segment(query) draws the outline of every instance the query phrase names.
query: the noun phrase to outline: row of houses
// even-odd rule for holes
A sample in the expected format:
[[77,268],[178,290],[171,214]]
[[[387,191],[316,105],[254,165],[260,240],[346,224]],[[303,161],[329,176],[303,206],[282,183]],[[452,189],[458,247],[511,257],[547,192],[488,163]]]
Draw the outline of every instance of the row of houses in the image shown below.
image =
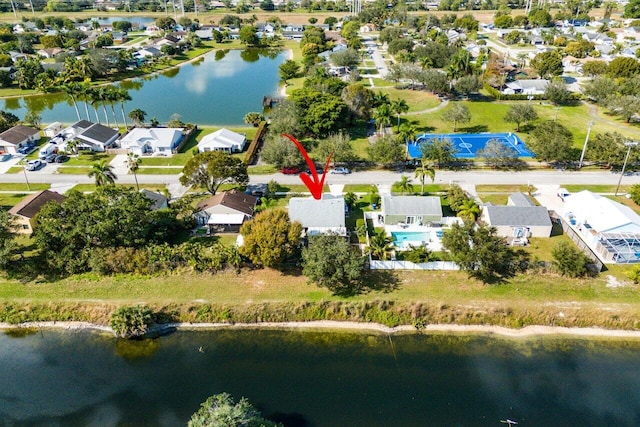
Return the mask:
[[[115,129],[85,120],[80,120],[66,127],[59,122],[50,123],[43,131],[44,135],[50,138],[48,144],[41,149],[48,151],[48,146],[55,146],[56,151],[68,152],[76,150],[87,150],[95,152],[103,152],[110,148],[122,148],[138,155],[162,155],[169,156],[175,153],[185,137],[185,128],[133,128],[123,136]],[[243,151],[246,145],[246,135],[223,128],[210,134],[204,136],[197,145],[199,152],[214,151],[223,151],[231,153]],[[23,154],[22,150],[26,147],[31,147],[41,139],[41,132],[37,129],[20,125],[0,133],[0,154],[8,153],[14,155]],[[73,150],[68,147],[73,140]]]

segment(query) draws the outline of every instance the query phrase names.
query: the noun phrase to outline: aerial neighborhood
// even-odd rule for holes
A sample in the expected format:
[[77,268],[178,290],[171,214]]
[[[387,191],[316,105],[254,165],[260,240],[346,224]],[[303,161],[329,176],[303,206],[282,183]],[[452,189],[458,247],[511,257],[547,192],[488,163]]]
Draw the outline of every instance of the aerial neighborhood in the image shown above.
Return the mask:
[[640,327],[640,71],[640,0],[602,3],[590,1],[510,2],[442,0],[431,2],[264,0],[259,2],[187,0],[11,0],[0,7],[0,324],[78,321],[109,327],[120,338],[139,338],[176,324],[239,324],[269,322],[346,321],[410,327],[421,333],[428,325],[584,327],[638,331]]
[[[517,8],[502,7],[479,14],[453,3],[412,5],[408,16],[375,3],[339,5],[321,21],[288,14],[293,5],[266,0],[261,3],[156,4],[156,18],[120,16],[105,21],[98,12],[146,10],[142,2],[52,3],[14,6],[2,27],[0,84],[7,94],[25,96],[21,118],[10,107],[2,111],[0,146],[2,177],[9,177],[2,222],[7,231],[2,266],[9,271],[28,261],[15,235],[29,235],[37,247],[39,264],[62,278],[90,270],[107,274],[157,271],[159,265],[93,261],[117,256],[124,248],[151,262],[156,245],[184,254],[166,266],[170,270],[219,271],[228,267],[299,268],[309,280],[341,296],[362,294],[369,270],[444,270],[486,283],[507,283],[511,278],[535,272],[594,280],[611,264],[637,264],[618,271],[636,284],[640,270],[640,188],[631,174],[638,162],[640,64],[638,57],[640,18],[633,7],[608,4],[600,10],[587,3]],[[173,113],[154,117],[157,106],[136,95],[150,74],[157,80],[181,79],[180,68],[225,67],[225,56],[240,49],[243,62],[263,59],[277,69],[279,89],[252,94],[237,87],[233,96],[254,99],[255,110],[224,119],[226,128],[189,116],[210,107],[183,95],[194,110],[185,111],[176,97]],[[122,212],[91,232],[82,229],[77,218],[96,215],[104,204]],[[570,180],[537,183],[535,177],[573,170]],[[598,171],[610,185],[596,185],[580,176]],[[475,185],[466,175],[494,174],[491,182]],[[311,191],[307,179],[321,179],[320,197]],[[54,12],[97,11],[75,19]],[[195,244],[204,263],[185,256]],[[299,148],[282,134],[294,135],[302,142]],[[323,240],[333,242],[334,253],[325,252]],[[50,112],[33,101],[39,98],[49,103]],[[119,227],[129,217],[138,227]],[[208,102],[225,105],[230,99],[215,98]],[[212,245],[225,247],[224,251],[203,249]],[[524,185],[518,175],[534,176]],[[355,271],[337,268],[343,262]]]

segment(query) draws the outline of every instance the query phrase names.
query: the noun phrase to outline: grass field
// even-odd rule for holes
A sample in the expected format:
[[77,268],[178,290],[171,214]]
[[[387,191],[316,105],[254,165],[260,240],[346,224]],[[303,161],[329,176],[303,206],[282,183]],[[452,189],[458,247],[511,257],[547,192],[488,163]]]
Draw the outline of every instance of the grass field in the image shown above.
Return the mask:
[[[77,184],[71,189],[80,192],[93,192],[97,188],[95,184]],[[167,187],[162,184],[141,184],[139,189],[147,189],[153,191],[161,191]],[[135,184],[114,184],[117,186],[122,187],[135,188]]]
[[[614,193],[616,189],[616,185],[600,185],[596,184],[590,185],[582,185],[564,184],[560,186],[570,191],[568,192],[574,193],[586,190],[590,191],[594,193]],[[626,193],[630,191],[631,186],[620,185],[619,193]]]
[[27,194],[25,193],[0,193],[0,209],[5,209],[7,210],[18,204]]
[[39,183],[29,184],[29,186],[25,183],[0,183],[0,191],[17,191],[15,192],[24,191],[37,191],[49,189],[52,186],[49,184]]

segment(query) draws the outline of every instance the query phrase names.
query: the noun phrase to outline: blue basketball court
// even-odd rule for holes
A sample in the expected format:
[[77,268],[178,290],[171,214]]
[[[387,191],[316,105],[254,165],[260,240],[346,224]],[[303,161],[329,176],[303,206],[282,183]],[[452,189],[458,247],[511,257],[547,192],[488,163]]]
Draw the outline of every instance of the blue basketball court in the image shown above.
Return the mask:
[[492,133],[470,134],[423,134],[418,136],[414,142],[409,143],[408,148],[408,154],[410,158],[417,159],[422,158],[421,144],[434,140],[450,140],[457,151],[453,154],[455,158],[475,158],[478,151],[483,149],[489,140],[496,140],[513,149],[517,153],[518,157],[532,157],[535,155],[528,150],[524,142],[514,133]]

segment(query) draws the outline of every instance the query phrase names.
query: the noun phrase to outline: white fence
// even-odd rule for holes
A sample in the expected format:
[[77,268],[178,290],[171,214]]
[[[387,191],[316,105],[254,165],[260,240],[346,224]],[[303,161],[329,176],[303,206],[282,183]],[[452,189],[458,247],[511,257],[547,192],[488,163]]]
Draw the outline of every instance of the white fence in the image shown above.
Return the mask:
[[390,261],[370,260],[370,269],[375,270],[459,270],[459,267],[453,262],[440,261],[423,263],[415,263],[408,261]]

